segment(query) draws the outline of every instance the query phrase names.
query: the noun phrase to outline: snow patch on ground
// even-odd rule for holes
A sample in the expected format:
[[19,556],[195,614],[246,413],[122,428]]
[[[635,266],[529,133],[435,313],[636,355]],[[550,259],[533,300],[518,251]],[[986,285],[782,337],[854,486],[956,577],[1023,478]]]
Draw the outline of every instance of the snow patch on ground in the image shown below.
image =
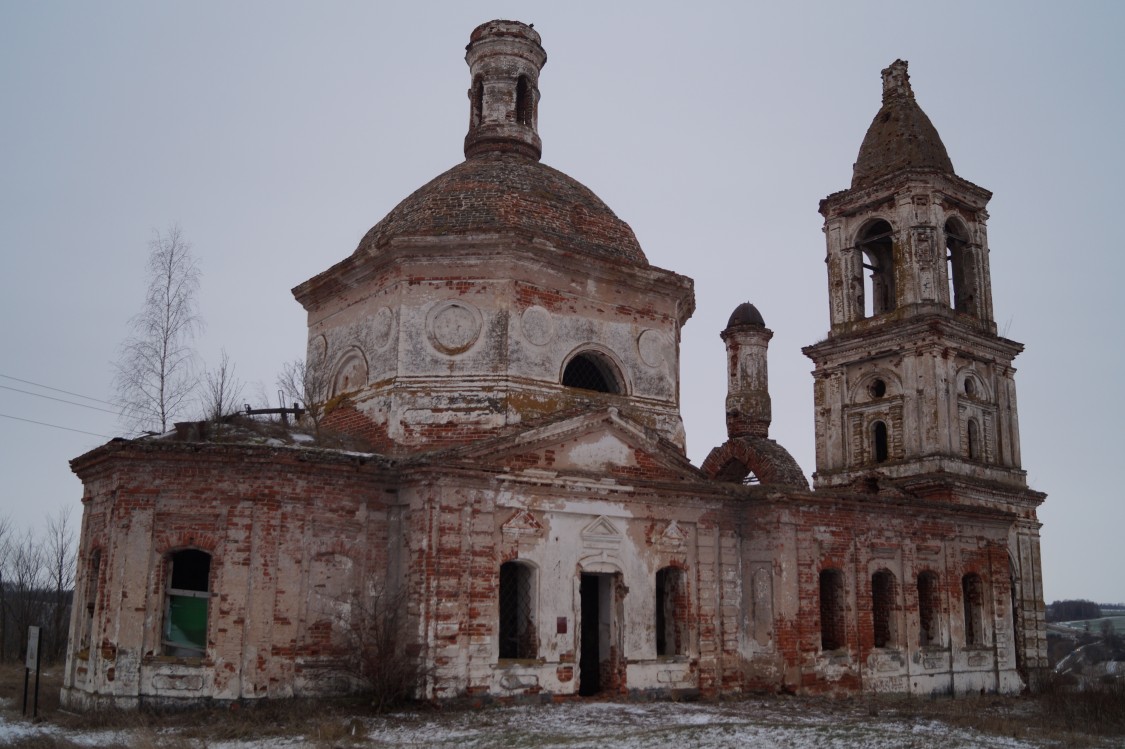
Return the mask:
[[[341,745],[361,747],[448,748],[494,749],[525,746],[566,749],[724,749],[749,745],[762,749],[892,749],[1040,749],[1059,745],[983,734],[928,718],[880,717],[856,705],[834,705],[822,710],[803,700],[770,699],[717,703],[642,703],[580,702],[551,705],[488,707],[476,710],[414,711],[356,719],[340,716],[341,725],[356,721],[365,728],[366,738]],[[16,746],[36,736],[54,735],[84,746],[127,745],[146,736],[153,738],[154,728],[114,732],[108,731],[68,732],[49,724],[37,724],[9,715],[0,717],[0,746]],[[272,737],[248,741],[201,742],[212,749],[300,749],[325,745],[301,736]],[[176,736],[174,729],[160,729],[155,738]]]

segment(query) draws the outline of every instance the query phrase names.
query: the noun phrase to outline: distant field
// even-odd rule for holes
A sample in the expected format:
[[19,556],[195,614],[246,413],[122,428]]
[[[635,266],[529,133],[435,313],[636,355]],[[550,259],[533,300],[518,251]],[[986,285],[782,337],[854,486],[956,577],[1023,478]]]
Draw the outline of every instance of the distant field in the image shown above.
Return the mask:
[[1125,612],[1119,615],[1111,615],[1096,619],[1070,621],[1066,622],[1060,622],[1059,624],[1081,630],[1087,630],[1093,633],[1100,632],[1104,622],[1110,622],[1113,627],[1116,634],[1125,634]]

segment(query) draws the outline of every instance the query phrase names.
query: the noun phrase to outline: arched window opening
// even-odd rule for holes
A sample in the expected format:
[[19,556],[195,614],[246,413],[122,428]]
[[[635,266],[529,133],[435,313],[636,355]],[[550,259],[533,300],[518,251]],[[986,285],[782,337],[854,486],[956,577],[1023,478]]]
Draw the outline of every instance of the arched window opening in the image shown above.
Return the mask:
[[165,612],[162,638],[164,654],[182,657],[202,657],[206,654],[209,609],[211,556],[205,552],[194,549],[185,549],[168,555],[168,581],[165,598]]
[[1024,649],[1025,637],[1023,609],[1022,605],[1021,580],[1014,558],[1009,555],[1009,576],[1011,621],[1015,637],[1015,664],[1018,671],[1026,681],[1027,677]]
[[874,646],[878,648],[893,647],[897,641],[897,631],[895,615],[895,577],[889,570],[881,570],[872,575],[872,606]]
[[655,614],[656,648],[658,656],[672,656],[685,654],[686,640],[687,604],[683,570],[671,566],[656,571],[656,610]]
[[516,96],[516,112],[517,122],[522,125],[528,126],[532,126],[534,107],[534,95],[527,76],[523,75],[518,77]]
[[80,641],[80,649],[88,651],[93,635],[93,626],[100,587],[100,570],[102,553],[100,549],[96,549],[91,553],[87,569],[85,607],[82,634]]
[[885,422],[880,420],[874,422],[872,429],[875,462],[880,463],[886,462],[889,456],[888,441],[888,430]]
[[962,580],[962,588],[965,624],[965,646],[976,646],[985,644],[984,639],[984,617],[983,613],[984,605],[983,584],[980,576],[973,572],[964,576]]
[[980,443],[978,422],[974,419],[969,419],[967,425],[967,451],[969,460],[980,460]]
[[575,356],[567,365],[563,374],[562,382],[564,386],[612,394],[621,394],[621,389],[612,366],[600,356],[594,353],[587,352]]
[[870,317],[892,311],[896,308],[896,297],[894,273],[893,230],[888,222],[880,220],[873,223],[863,232],[858,243],[858,247],[862,254],[863,267],[871,272],[869,278],[864,285],[864,317]]
[[969,242],[968,233],[959,222],[951,219],[945,223],[944,231],[946,240],[949,294],[951,306],[957,311],[969,313],[973,310],[975,290],[970,269],[968,246]]
[[925,646],[940,645],[941,641],[939,616],[940,606],[938,580],[935,572],[922,572],[918,577],[917,585],[919,620],[919,644]]
[[533,570],[529,565],[517,562],[506,562],[500,566],[499,605],[499,658],[504,659],[531,659],[537,656],[537,641],[534,624],[533,588]]
[[821,570],[819,578],[820,602],[821,644],[822,651],[833,650],[845,647],[846,641],[846,617],[844,587],[844,579],[841,571],[833,569]]
[[483,118],[483,106],[484,90],[483,81],[479,75],[474,79],[470,95],[471,101],[471,127],[476,127],[480,125]]

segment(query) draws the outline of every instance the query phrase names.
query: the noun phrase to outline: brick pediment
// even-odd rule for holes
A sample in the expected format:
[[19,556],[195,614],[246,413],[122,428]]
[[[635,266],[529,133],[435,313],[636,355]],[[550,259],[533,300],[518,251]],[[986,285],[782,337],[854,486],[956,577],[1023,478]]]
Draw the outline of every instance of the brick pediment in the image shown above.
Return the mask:
[[706,480],[675,446],[619,413],[616,408],[609,409],[566,418],[498,439],[485,441],[457,451],[462,457],[478,465],[495,467],[508,472],[550,472],[558,474],[574,473],[626,479],[693,481]]

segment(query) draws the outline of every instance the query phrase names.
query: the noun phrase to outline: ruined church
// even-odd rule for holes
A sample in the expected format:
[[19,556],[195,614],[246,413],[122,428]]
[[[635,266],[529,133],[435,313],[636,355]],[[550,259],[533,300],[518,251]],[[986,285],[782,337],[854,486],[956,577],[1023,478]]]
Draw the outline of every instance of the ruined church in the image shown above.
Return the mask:
[[691,278],[651,265],[629,226],[577,180],[540,162],[539,77],[547,58],[538,32],[523,23],[493,20],[473,30],[467,49],[469,123],[463,161],[410,194],[365,235],[354,252],[293,290],[308,315],[308,358],[327,373],[320,431],[350,435],[363,449],[334,449],[311,441],[207,439],[202,429],[107,443],[71,461],[84,486],[79,567],[62,699],[78,709],[323,695],[350,687],[337,668],[351,657],[346,629],[365,603],[394,591],[406,620],[409,652],[423,661],[415,695],[435,700],[609,695],[735,695],[752,691],[948,693],[1019,692],[1047,665],[1037,511],[1045,496],[1028,488],[1021,466],[1013,362],[1023,346],[996,334],[986,224],[990,192],[958,176],[937,132],[917,103],[902,60],[882,71],[882,104],[861,144],[850,186],[820,201],[826,240],[828,335],[803,350],[811,361],[817,461],[811,484],[788,451],[772,439],[766,353],[772,333],[752,303],[738,304],[724,329],[727,438],[697,467],[685,457],[679,380],[680,332],[696,305]]

